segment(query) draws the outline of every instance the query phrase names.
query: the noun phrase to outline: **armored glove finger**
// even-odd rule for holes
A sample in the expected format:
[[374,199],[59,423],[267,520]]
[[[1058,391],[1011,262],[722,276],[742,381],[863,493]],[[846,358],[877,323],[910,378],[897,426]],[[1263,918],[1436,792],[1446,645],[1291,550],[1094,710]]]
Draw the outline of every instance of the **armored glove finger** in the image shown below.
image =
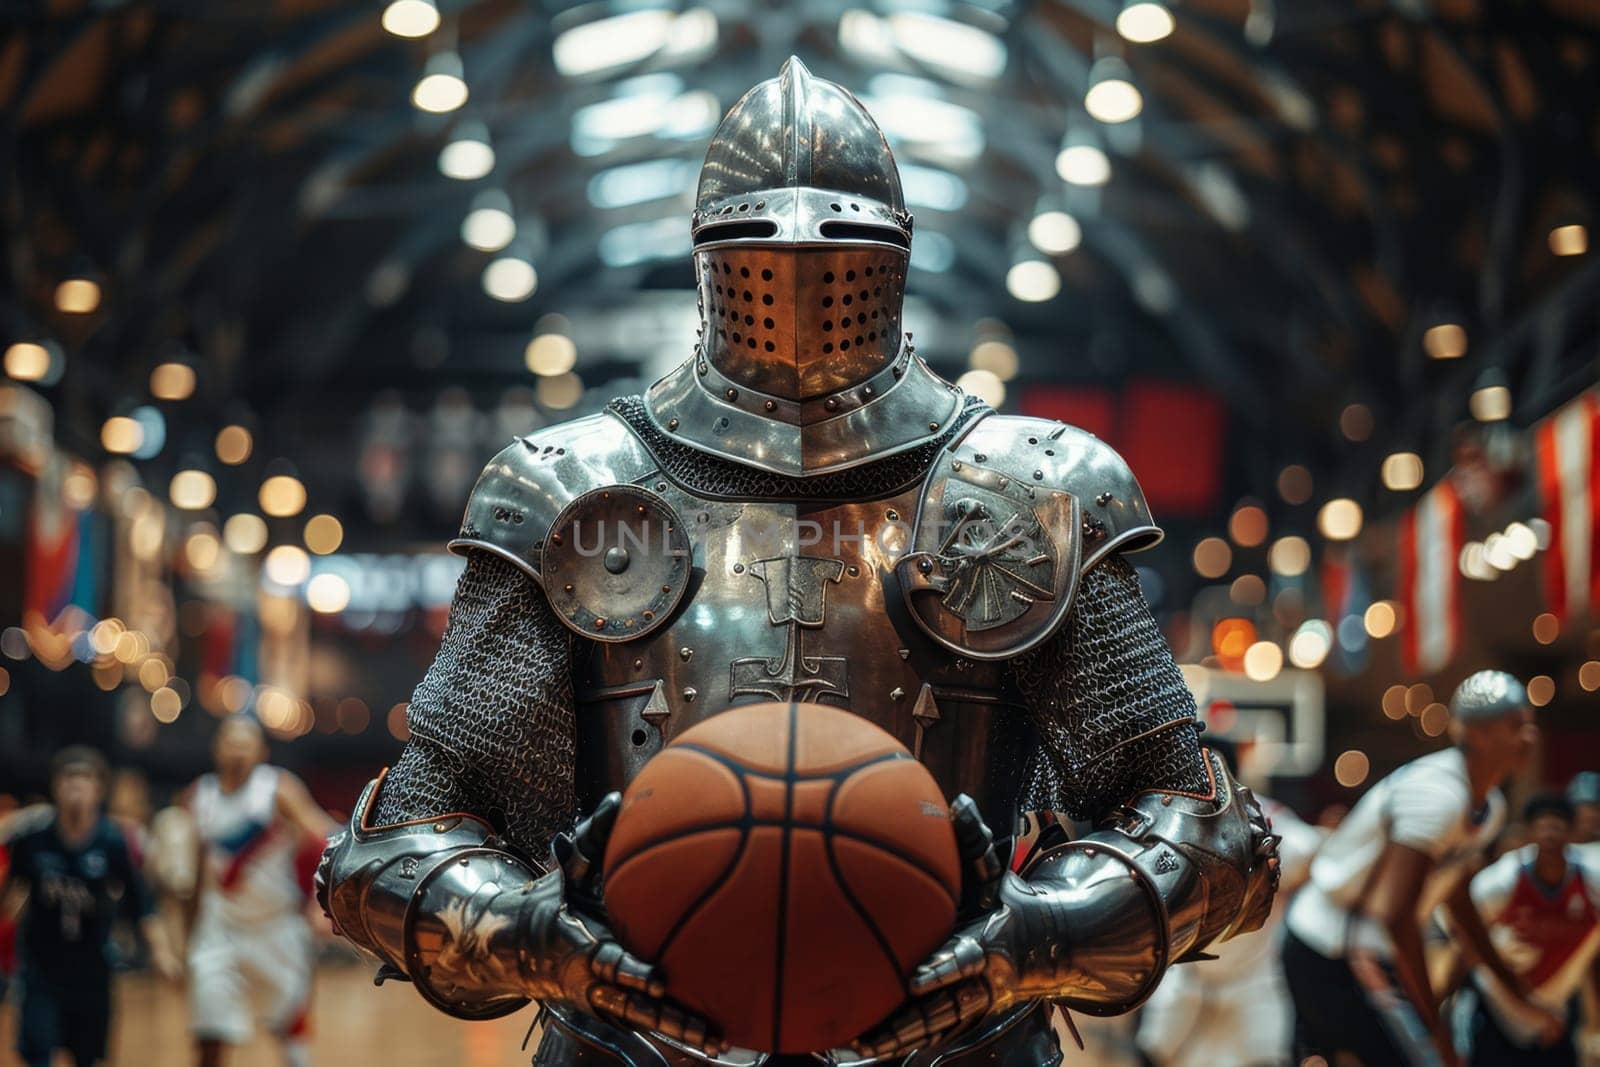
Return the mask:
[[658,996],[628,990],[616,985],[603,983],[591,989],[589,1001],[592,1010],[628,1028],[652,1031],[707,1053],[715,1053],[726,1049],[726,1044],[707,1021]]
[[960,914],[965,918],[982,914],[992,909],[996,903],[1000,883],[1006,868],[997,851],[993,832],[984,822],[975,801],[967,794],[960,794],[950,804],[950,815],[962,864],[963,881]]
[[886,1021],[853,1042],[852,1048],[859,1056],[883,1058],[900,1055],[916,1049],[940,1044],[957,1035],[970,1024],[986,1015],[995,1003],[988,984],[980,978],[968,980],[913,999],[899,1009]]
[[570,833],[558,834],[551,844],[552,864],[563,872],[568,902],[599,915],[601,894],[601,865],[607,843],[621,805],[621,793],[613,792],[603,797],[591,813],[579,822]]
[[915,969],[910,977],[909,988],[913,997],[920,997],[968,979],[978,978],[984,974],[988,966],[988,955],[982,943],[970,933],[962,932],[953,937],[949,941]]

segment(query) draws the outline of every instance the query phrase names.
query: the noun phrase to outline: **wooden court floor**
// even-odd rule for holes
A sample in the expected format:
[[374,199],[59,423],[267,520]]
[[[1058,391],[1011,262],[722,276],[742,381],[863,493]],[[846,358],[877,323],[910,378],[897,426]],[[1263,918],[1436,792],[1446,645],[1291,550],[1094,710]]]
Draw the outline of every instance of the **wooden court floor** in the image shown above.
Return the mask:
[[[421,1001],[408,985],[391,983],[374,989],[368,969],[355,965],[328,964],[319,968],[311,1026],[312,1064],[317,1067],[514,1067],[532,1060],[518,1049],[535,1014],[531,1008],[502,1020],[471,1024],[448,1018]],[[110,1067],[185,1067],[193,1062],[182,990],[141,974],[119,980]],[[282,1067],[270,1041],[260,1036],[231,1056],[228,1067]],[[14,1036],[14,1005],[0,1007],[0,1066],[18,1067]]]
[[[447,1017],[421,1001],[408,985],[393,982],[375,989],[366,966],[326,962],[318,968],[311,1036],[312,1067],[515,1067],[531,1063],[533,1041],[526,1052],[519,1050],[535,1012],[530,1008],[499,1021],[469,1023]],[[193,1063],[183,991],[144,974],[119,978],[110,1067],[186,1067]],[[1118,1023],[1089,1021],[1083,1028],[1090,1047],[1084,1054],[1072,1049],[1068,1061],[1073,1067],[1122,1067],[1130,1062],[1117,1047],[1126,1043]],[[259,1035],[251,1044],[235,1050],[228,1067],[282,1067],[269,1040]],[[0,1005],[0,1067],[21,1067],[15,1052],[14,1005]]]

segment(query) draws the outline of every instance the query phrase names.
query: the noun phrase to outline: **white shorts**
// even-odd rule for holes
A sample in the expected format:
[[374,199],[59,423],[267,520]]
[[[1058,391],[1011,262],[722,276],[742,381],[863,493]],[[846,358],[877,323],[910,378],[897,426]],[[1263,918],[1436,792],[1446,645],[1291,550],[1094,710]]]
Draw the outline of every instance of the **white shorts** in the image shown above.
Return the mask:
[[257,1017],[274,1036],[291,1039],[304,1032],[308,1010],[313,963],[311,927],[299,913],[292,913],[264,923],[240,927],[208,914],[197,921],[188,954],[188,993],[191,1032],[197,1039],[242,1044],[250,1041]]
[[1138,1048],[1161,1067],[1208,1067],[1225,1064],[1231,1067],[1277,1067],[1294,1063],[1292,1044],[1293,1006],[1275,965],[1266,965],[1260,974],[1241,981],[1218,986],[1195,980],[1192,969],[1209,965],[1200,961],[1169,971],[1141,1011],[1137,1039]]

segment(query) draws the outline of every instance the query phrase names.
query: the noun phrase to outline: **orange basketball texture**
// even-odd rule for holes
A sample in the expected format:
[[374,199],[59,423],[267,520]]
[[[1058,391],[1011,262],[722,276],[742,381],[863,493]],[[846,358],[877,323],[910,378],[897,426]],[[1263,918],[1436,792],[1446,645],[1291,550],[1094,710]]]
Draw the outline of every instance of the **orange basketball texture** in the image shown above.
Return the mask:
[[929,772],[892,736],[859,716],[818,704],[765,703],[734,708],[686,731],[649,762],[628,787],[604,857],[606,907],[621,944],[664,969],[670,997],[711,1020],[735,1046],[766,1051],[804,1052],[840,1047],[885,1017],[906,998],[906,973],[941,944],[953,928],[960,889],[960,860],[944,796]]

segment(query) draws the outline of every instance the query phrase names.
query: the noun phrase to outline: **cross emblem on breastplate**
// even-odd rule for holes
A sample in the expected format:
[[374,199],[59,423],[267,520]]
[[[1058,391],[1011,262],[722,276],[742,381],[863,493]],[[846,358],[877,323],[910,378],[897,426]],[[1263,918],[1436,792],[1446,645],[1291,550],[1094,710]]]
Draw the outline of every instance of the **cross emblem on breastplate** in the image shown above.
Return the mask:
[[742,695],[759,695],[775,700],[814,700],[824,695],[848,697],[847,660],[841,656],[806,656],[803,646],[802,630],[821,628],[824,624],[826,586],[841,581],[845,565],[841,560],[809,557],[777,557],[755,561],[748,567],[748,574],[764,582],[769,623],[786,627],[785,650],[779,659],[755,656],[733,660],[730,669],[730,698]]

